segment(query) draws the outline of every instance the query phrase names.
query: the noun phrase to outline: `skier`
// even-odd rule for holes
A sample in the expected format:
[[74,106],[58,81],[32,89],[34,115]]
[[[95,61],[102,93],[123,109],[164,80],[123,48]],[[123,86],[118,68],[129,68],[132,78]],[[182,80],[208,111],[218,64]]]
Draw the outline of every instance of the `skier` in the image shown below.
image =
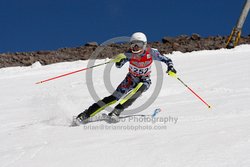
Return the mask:
[[130,42],[130,49],[126,53],[122,53],[116,56],[114,60],[117,68],[121,68],[126,62],[129,62],[129,71],[125,78],[116,89],[113,94],[102,99],[92,105],[87,109],[76,117],[76,120],[82,123],[87,123],[90,117],[92,117],[99,112],[109,106],[117,102],[124,95],[129,94],[122,100],[121,100],[119,104],[115,106],[114,110],[108,114],[112,122],[119,122],[119,116],[123,110],[129,106],[144,92],[150,87],[151,83],[150,75],[151,71],[151,67],[153,60],[164,62],[168,66],[167,73],[171,71],[171,72],[176,73],[176,71],[173,66],[172,60],[165,56],[160,54],[158,50],[153,48],[147,47],[147,39],[145,33],[137,32],[131,35]]

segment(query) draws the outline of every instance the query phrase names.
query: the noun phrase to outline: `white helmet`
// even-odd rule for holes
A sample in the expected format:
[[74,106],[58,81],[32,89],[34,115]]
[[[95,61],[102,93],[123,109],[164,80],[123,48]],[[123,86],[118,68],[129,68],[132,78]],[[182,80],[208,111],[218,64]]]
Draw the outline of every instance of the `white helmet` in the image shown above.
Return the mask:
[[130,48],[132,52],[133,53],[137,54],[143,52],[146,48],[147,42],[147,38],[145,34],[140,32],[137,32],[133,34],[132,35],[130,39],[130,44],[131,44]]

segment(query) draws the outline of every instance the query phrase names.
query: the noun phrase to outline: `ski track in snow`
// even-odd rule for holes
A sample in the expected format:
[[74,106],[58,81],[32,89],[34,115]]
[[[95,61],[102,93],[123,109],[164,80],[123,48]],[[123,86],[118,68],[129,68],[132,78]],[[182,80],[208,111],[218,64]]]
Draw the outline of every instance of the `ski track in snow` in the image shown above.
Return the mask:
[[[188,53],[175,52],[168,55],[173,61],[178,72],[179,77],[193,89],[213,107],[208,108],[175,79],[165,75],[162,88],[157,100],[147,109],[137,115],[151,115],[156,108],[162,108],[161,112],[157,114],[156,118],[179,118],[176,123],[170,121],[165,123],[161,122],[141,122],[129,121],[129,117],[119,123],[114,125],[99,121],[77,127],[69,127],[73,116],[78,114],[94,102],[87,88],[86,72],[79,73],[38,85],[33,83],[51,77],[86,67],[88,61],[81,61],[61,63],[45,66],[36,63],[29,67],[14,67],[0,69],[1,102],[0,107],[0,167],[16,167],[20,166],[31,167],[51,167],[86,166],[90,167],[105,166],[118,166],[159,167],[163,166],[180,167],[186,166],[209,167],[213,166],[220,167],[250,167],[250,111],[249,107],[250,95],[250,71],[249,67],[250,59],[250,45],[242,45],[230,50],[224,49],[208,51],[200,51]],[[93,70],[94,85],[98,94],[101,98],[110,95],[103,84],[103,72],[106,66],[101,66]],[[127,64],[121,69],[111,68],[111,82],[113,87],[117,86],[127,74]],[[152,84],[150,88],[131,108],[138,106],[147,100],[154,90],[156,77],[155,67],[153,68],[152,77]],[[131,126],[136,127],[141,126],[161,127],[165,126],[167,129],[155,130],[115,130],[118,126],[123,127]],[[102,63],[106,60],[97,60],[96,63]],[[86,129],[91,127],[100,129]],[[164,71],[168,68],[163,65]]]

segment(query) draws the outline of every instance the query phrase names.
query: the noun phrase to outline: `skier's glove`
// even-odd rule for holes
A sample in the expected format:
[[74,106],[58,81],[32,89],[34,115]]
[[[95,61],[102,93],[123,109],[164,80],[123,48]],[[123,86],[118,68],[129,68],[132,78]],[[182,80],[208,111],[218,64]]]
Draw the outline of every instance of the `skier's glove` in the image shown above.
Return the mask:
[[113,58],[113,62],[117,62],[115,63],[121,62],[121,60],[126,58],[126,56],[122,53],[120,54],[118,54],[115,58],[114,60]]
[[178,72],[174,69],[173,65],[169,65],[167,71],[165,71],[169,74],[171,72],[175,74]]
[[116,62],[115,64],[117,68],[121,68],[125,63],[124,64],[125,60],[126,59],[121,59],[120,62]]
[[126,58],[127,57],[123,54],[121,54],[117,55],[117,56],[114,60],[115,64],[116,62],[116,67],[119,68],[121,68],[123,65]]

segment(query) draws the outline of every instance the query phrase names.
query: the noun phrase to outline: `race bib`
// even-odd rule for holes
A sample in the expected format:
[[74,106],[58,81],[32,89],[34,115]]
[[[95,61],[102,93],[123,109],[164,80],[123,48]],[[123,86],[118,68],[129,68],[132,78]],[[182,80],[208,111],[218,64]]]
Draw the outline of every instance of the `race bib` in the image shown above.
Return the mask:
[[147,67],[141,68],[135,66],[131,64],[130,63],[129,68],[130,73],[131,73],[136,76],[146,76],[150,74],[151,72],[151,65]]

